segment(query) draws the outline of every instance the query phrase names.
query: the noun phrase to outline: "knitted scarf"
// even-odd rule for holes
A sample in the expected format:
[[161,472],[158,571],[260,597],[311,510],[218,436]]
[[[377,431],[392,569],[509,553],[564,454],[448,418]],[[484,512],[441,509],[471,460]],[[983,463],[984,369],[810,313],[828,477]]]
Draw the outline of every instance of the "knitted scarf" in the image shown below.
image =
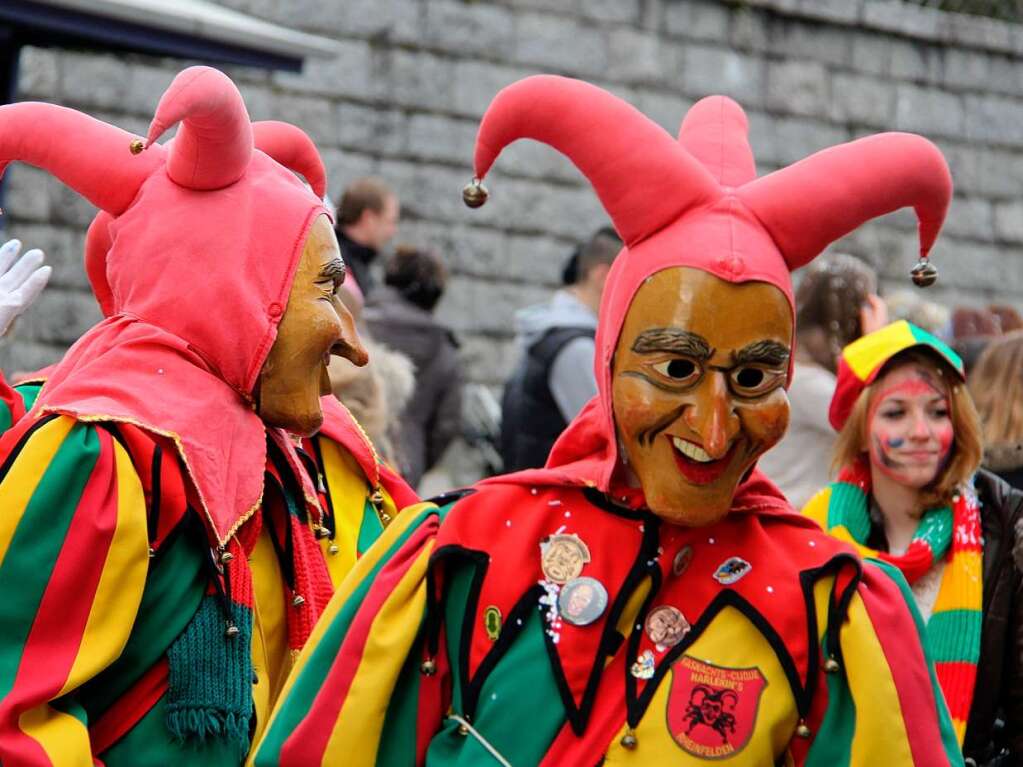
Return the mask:
[[978,501],[971,482],[953,497],[953,505],[928,510],[924,514],[905,554],[896,555],[871,549],[865,545],[870,531],[869,496],[871,491],[870,472],[864,461],[841,470],[837,480],[811,501],[806,510],[834,536],[855,545],[863,556],[878,559],[897,567],[911,584],[929,571],[936,561],[945,556],[946,565],[933,611],[926,628],[928,645],[936,666],[937,677],[950,711],[960,745],[962,744],[973,695],[980,648],[982,617],[982,536]]
[[[289,475],[291,471],[278,445],[268,444],[269,461],[264,482],[263,513],[254,514],[220,552],[210,552],[209,567],[210,583],[196,614],[168,650],[168,686],[166,724],[173,737],[180,741],[226,740],[239,745],[243,754],[248,747],[253,715],[251,641],[253,626],[253,582],[248,560],[265,525],[275,551],[291,602],[287,614],[288,645],[294,658],[308,638],[333,591],[326,566],[313,533],[299,486]],[[278,508],[283,518],[275,519],[267,513],[268,504]]]

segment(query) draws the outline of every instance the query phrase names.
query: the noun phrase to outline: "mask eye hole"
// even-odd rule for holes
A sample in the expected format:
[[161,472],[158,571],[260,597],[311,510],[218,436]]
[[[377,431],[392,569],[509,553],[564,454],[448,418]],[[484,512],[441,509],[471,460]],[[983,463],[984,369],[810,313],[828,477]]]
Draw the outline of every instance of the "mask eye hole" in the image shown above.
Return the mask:
[[683,358],[675,358],[668,360],[656,363],[652,365],[653,369],[663,376],[677,382],[687,380],[699,373],[699,369],[695,362],[691,360]]
[[743,388],[750,389],[756,388],[764,382],[766,375],[764,371],[754,368],[743,368],[736,373],[735,378],[737,385]]
[[767,393],[781,385],[784,379],[784,372],[780,370],[768,369],[756,366],[742,366],[730,372],[730,386],[735,394],[745,397],[756,397]]

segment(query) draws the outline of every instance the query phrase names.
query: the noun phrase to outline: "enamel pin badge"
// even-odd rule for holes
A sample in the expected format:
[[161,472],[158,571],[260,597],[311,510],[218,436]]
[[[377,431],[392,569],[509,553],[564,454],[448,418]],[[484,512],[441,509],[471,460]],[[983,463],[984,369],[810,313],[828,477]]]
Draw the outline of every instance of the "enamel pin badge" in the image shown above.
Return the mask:
[[752,568],[751,564],[745,560],[739,557],[730,557],[717,568],[713,575],[714,579],[724,585],[729,585],[736,582],[750,572]]

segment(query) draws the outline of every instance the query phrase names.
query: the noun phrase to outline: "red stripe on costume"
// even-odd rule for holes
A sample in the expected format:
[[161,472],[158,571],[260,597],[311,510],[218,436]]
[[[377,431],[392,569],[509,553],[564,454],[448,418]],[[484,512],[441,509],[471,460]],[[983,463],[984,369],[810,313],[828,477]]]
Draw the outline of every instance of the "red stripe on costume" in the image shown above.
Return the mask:
[[351,684],[362,662],[362,654],[378,612],[416,559],[422,554],[422,548],[430,538],[436,535],[435,525],[421,525],[405,543],[397,554],[380,570],[347,631],[341,649],[310,708],[310,715],[306,716],[282,745],[280,753],[280,765],[303,765],[319,764],[345,702]]
[[[966,685],[966,679],[972,681],[977,669],[971,662],[936,662],[935,669],[939,684],[942,690],[968,690],[972,692],[973,684]],[[946,695],[946,703],[953,718],[963,721],[968,720],[973,695],[969,695],[964,698],[960,696],[956,699],[950,699]]]
[[920,638],[913,626],[912,619],[899,586],[882,572],[866,567],[864,571],[864,581],[858,591],[873,626],[875,634],[887,661],[897,692],[914,763],[918,765],[947,764],[947,756],[944,750],[934,692]]
[[[96,429],[100,450],[96,463],[82,493],[37,611],[20,659],[18,672],[7,699],[14,702],[16,713],[2,720],[14,728],[5,753],[11,764],[38,762],[42,751],[38,741],[17,729],[18,717],[23,711],[55,698],[65,684],[78,654],[106,559],[117,525],[117,495],[112,438],[105,430]],[[44,753],[42,763],[49,761]]]
[[424,765],[427,752],[434,735],[439,731],[444,717],[451,704],[451,673],[446,643],[446,633],[442,624],[435,661],[437,669],[434,675],[420,675],[419,684],[419,704],[417,708],[416,739],[416,765]]
[[162,658],[105,711],[89,728],[90,739],[94,753],[101,754],[115,744],[143,718],[159,700],[167,689],[168,683],[168,667],[166,658]]

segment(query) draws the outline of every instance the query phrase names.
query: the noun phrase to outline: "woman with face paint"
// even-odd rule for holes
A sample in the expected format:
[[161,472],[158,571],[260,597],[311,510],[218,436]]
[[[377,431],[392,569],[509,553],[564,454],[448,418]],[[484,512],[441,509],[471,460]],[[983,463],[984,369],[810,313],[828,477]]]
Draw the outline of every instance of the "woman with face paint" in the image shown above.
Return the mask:
[[922,253],[933,244],[951,197],[950,176],[939,150],[917,135],[883,134],[831,148],[769,175],[757,177],[743,109],[726,97],[710,96],[692,106],[676,138],[617,97],[578,80],[538,75],[499,92],[483,119],[476,142],[475,181],[462,194],[477,207],[486,195],[479,182],[505,146],[523,137],[541,140],[564,152],[590,180],[625,244],[606,280],[595,339],[596,395],[560,435],[544,468],[495,477],[400,514],[342,584],[301,657],[253,760],[254,765],[595,765],[821,765],[933,767],[963,763],[941,694],[933,683],[908,596],[895,579],[797,513],[755,465],[786,430],[795,315],[790,273],[868,218],[908,205],[919,215]]
[[858,339],[843,350],[839,365],[838,384],[828,417],[839,433],[834,462],[838,480],[813,497],[803,511],[834,536],[857,547],[862,554],[896,568],[906,578],[925,624],[928,641],[935,655],[937,677],[965,755],[983,765],[1000,755],[1009,765],[1023,758],[1023,584],[1012,558],[1013,529],[1023,506],[1023,497],[993,474],[980,470],[981,444],[978,417],[965,383],[961,359],[942,341],[904,320]]

